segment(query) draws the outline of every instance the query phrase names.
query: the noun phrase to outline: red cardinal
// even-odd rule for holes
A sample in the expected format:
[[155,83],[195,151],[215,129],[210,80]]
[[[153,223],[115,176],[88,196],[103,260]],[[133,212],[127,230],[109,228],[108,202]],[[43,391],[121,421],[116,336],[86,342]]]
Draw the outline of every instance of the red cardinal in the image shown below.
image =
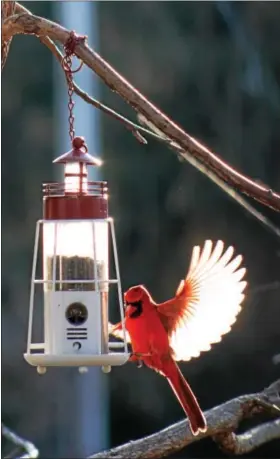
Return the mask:
[[[131,287],[124,295],[125,303],[125,325],[127,342],[131,342],[133,353],[129,359],[133,361],[141,360],[149,367],[166,377],[189,420],[193,435],[206,431],[207,427],[205,418],[191,389],[175,362],[179,360],[187,361],[194,357],[198,357],[202,351],[210,350],[211,344],[219,342],[224,334],[230,331],[232,325],[241,309],[241,304],[244,298],[243,291],[247,282],[241,281],[246,271],[245,267],[238,269],[242,261],[242,255],[233,258],[234,250],[231,246],[224,252],[224,243],[220,241],[213,247],[213,242],[207,239],[201,252],[199,245],[194,247],[188,273],[185,279],[180,282],[174,298],[162,303],[157,304],[143,285]],[[122,324],[118,323],[114,326],[110,324],[110,333],[119,338],[124,339]]]

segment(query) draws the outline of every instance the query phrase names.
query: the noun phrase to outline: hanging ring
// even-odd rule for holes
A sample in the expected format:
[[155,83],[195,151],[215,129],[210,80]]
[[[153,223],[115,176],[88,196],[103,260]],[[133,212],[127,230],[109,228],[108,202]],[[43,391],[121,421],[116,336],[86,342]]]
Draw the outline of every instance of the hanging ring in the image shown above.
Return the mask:
[[80,63],[77,69],[72,70],[70,66],[67,61],[67,59],[70,57],[65,55],[62,60],[62,62],[63,70],[68,73],[71,74],[77,73],[82,67],[84,63],[81,59],[80,62]]
[[73,148],[79,150],[83,149],[84,151],[84,153],[86,153],[88,152],[88,148],[85,142],[85,141],[84,137],[78,136],[74,138],[73,137],[72,144]]
[[71,31],[69,37],[65,43],[64,45],[65,55],[62,61],[63,67],[66,72],[71,73],[73,74],[79,72],[82,67],[84,63],[80,58],[80,63],[77,69],[73,70],[71,68],[71,63],[66,61],[75,54],[74,52],[75,48],[80,42],[84,43],[87,37],[86,36],[78,35],[75,31]]
[[73,70],[71,68],[71,72],[72,74],[76,73],[81,70],[81,69],[84,64],[85,63],[81,60],[80,59],[80,63],[77,69]]

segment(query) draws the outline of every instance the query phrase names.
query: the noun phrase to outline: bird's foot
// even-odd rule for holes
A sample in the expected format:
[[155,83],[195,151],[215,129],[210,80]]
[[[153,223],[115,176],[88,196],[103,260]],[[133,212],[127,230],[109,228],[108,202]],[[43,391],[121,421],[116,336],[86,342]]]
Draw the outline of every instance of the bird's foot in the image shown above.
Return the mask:
[[137,368],[141,368],[143,365],[143,360],[142,362],[143,357],[150,357],[151,355],[152,354],[144,353],[131,353],[129,360],[129,361],[134,362],[136,362],[137,366]]
[[144,357],[151,357],[151,354],[150,353],[146,353],[132,352],[130,355],[130,360],[135,360],[142,359]]

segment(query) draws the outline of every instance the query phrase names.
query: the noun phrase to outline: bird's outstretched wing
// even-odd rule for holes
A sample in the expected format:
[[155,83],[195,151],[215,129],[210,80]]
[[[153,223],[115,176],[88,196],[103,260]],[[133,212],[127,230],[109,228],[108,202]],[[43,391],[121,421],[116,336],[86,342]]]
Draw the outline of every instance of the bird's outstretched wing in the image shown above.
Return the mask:
[[243,292],[247,282],[242,280],[246,272],[246,268],[239,268],[242,261],[242,255],[233,257],[234,251],[232,245],[224,252],[224,242],[218,241],[214,247],[212,241],[207,240],[201,250],[199,246],[194,246],[188,273],[186,279],[181,281],[174,298],[157,306],[163,323],[170,337],[170,345],[174,352],[174,359],[187,361],[194,357],[198,357],[202,351],[210,350],[212,344],[221,341],[223,335],[229,332],[241,308],[241,304],[244,298]]
[[[109,334],[110,334],[115,337],[124,341],[124,334],[122,326],[122,323],[120,322],[114,325],[109,322],[108,327]],[[131,339],[129,334],[127,330],[125,331],[126,341],[127,343],[131,343]]]

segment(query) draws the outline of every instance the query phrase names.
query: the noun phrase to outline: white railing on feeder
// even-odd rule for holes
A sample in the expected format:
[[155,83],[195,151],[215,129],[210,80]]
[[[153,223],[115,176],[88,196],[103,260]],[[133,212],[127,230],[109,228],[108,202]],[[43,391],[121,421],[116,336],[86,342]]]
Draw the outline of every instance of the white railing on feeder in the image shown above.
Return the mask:
[[[26,360],[33,365],[37,365],[37,363],[32,363],[31,355],[35,357],[34,350],[46,350],[46,343],[32,343],[33,318],[34,314],[34,307],[35,285],[40,284],[48,284],[52,286],[52,293],[55,293],[56,284],[95,284],[95,292],[103,292],[99,289],[100,284],[117,284],[118,298],[124,341],[122,342],[111,342],[108,338],[108,348],[109,352],[105,355],[113,357],[118,355],[121,357],[120,353],[111,353],[110,349],[123,349],[123,359],[116,359],[114,364],[114,359],[108,358],[108,365],[118,365],[124,363],[128,360],[129,354],[126,337],[124,321],[124,309],[118,259],[115,232],[112,218],[108,218],[103,220],[75,220],[71,221],[67,220],[41,220],[37,221],[36,227],[32,268],[29,309],[28,333],[27,340],[27,352],[25,355]],[[57,237],[58,225],[65,223],[92,223],[94,279],[56,279],[56,271]],[[105,222],[109,225],[111,234],[114,262],[116,274],[116,279],[98,279],[96,256],[97,251],[95,233],[95,224],[101,222]],[[36,273],[38,257],[38,252],[40,235],[40,231],[43,226],[50,223],[54,223],[54,240],[53,255],[52,280],[44,278],[40,279],[36,279]],[[81,363],[74,363],[74,360],[77,359],[77,354],[70,365],[84,365],[85,363],[90,366],[89,357],[85,354],[80,355]],[[45,358],[45,365],[59,365],[59,358],[50,363],[52,359]],[[39,353],[37,361],[43,362],[44,358],[47,354]],[[68,361],[71,361],[71,356],[68,356]],[[100,365],[104,365],[101,358]],[[95,365],[99,363],[91,363]]]

